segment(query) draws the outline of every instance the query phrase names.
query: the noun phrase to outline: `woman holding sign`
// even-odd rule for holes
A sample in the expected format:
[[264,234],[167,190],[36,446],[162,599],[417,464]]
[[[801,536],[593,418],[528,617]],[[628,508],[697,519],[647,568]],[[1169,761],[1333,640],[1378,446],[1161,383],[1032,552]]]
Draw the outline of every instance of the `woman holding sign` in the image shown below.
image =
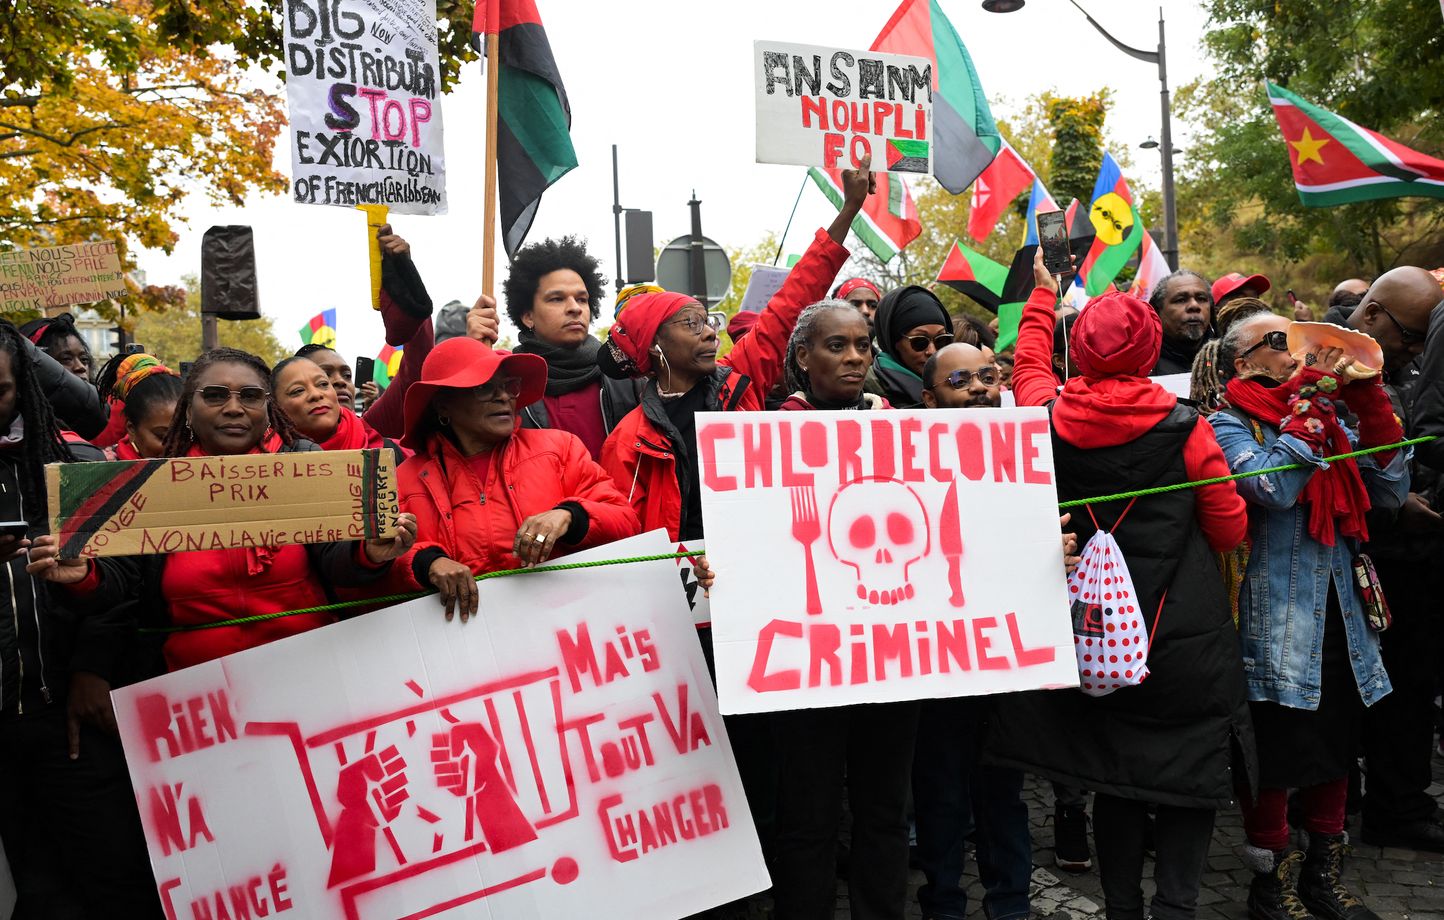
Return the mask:
[[[146,626],[201,625],[247,616],[322,606],[330,600],[326,586],[357,587],[378,581],[415,540],[415,518],[402,513],[396,538],[381,540],[204,550],[165,555],[59,560],[54,536],[39,537],[32,549],[28,572],[67,587],[68,593],[80,597],[109,624],[118,649],[135,640],[136,616],[146,618]],[[300,438],[270,395],[268,369],[258,357],[232,348],[218,348],[198,358],[186,379],[164,444],[166,457],[208,457],[320,450],[313,442]],[[334,622],[330,613],[316,613],[169,634],[162,649],[167,667],[176,670]]]
[[406,397],[406,444],[418,453],[399,470],[401,508],[416,515],[419,539],[406,567],[417,585],[438,589],[449,621],[459,608],[463,622],[477,612],[476,574],[539,564],[554,556],[638,534],[637,516],[578,437],[562,430],[520,427],[517,414],[542,398],[546,388],[547,363],[540,355],[499,353],[471,337],[448,339],[432,351]]

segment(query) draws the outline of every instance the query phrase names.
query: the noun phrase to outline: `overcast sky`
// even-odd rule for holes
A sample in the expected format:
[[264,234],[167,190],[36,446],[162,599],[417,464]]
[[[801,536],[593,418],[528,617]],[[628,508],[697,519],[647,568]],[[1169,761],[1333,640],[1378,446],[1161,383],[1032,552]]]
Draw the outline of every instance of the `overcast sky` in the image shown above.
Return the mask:
[[[583,236],[614,279],[611,144],[619,144],[622,205],[653,211],[655,236],[662,242],[689,232],[688,201],[694,188],[702,202],[703,232],[727,247],[752,245],[769,230],[781,232],[806,171],[800,167],[755,164],[751,43],[758,38],[866,49],[893,10],[891,1],[837,0],[830,4],[780,0],[730,0],[716,5],[670,0],[536,0],[570,97],[573,119],[572,136],[580,164],[545,195],[529,240],[571,233]],[[185,210],[189,219],[173,252],[142,251],[138,258],[150,284],[178,283],[184,274],[200,272],[200,235],[213,224],[249,224],[255,231],[262,310],[274,319],[283,345],[299,346],[298,328],[321,308],[339,308],[338,345],[345,356],[375,355],[382,345],[381,321],[370,309],[363,215],[349,208],[294,204],[285,196],[253,196],[244,208],[212,207],[198,194]],[[1106,132],[1120,145],[1135,146],[1160,131],[1157,67],[1127,57],[1100,37],[1068,0],[1030,0],[1022,11],[1001,16],[982,10],[979,0],[939,0],[967,46],[998,118],[1016,112],[1030,95],[1048,90],[1077,97],[1107,86],[1115,92]],[[472,301],[480,289],[484,80],[475,62],[443,104],[449,214],[441,216],[396,216],[393,225],[408,239],[434,302]],[[1171,87],[1199,78],[1206,68],[1200,39],[1207,17],[1197,1],[1165,0]],[[1127,44],[1151,50],[1156,46],[1159,3],[1151,0],[1080,0],[1102,25]],[[810,185],[803,194],[786,249],[800,253],[811,233],[836,213]],[[1155,151],[1133,150],[1138,181],[1157,187],[1160,161]],[[291,151],[284,135],[275,153],[278,170],[290,176]],[[1176,145],[1187,151],[1186,126],[1175,122]],[[498,242],[498,288],[507,267]],[[611,315],[610,283],[603,319]]]

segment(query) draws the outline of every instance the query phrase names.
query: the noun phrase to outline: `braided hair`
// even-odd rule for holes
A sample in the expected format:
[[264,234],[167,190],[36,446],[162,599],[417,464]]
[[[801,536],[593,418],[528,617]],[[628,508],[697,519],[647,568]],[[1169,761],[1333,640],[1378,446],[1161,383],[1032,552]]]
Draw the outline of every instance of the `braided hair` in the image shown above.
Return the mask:
[[1223,407],[1226,382],[1220,372],[1220,339],[1210,339],[1203,344],[1196,355],[1191,369],[1190,382],[1190,399],[1196,402],[1201,413],[1208,415]]
[[[222,364],[240,365],[253,371],[262,386],[269,386],[270,370],[262,359],[245,351],[228,347],[219,347],[203,354],[194,362],[184,380],[181,392],[164,444],[163,455],[167,457],[184,456],[195,443],[188,417],[188,410],[194,398],[200,377],[212,367]],[[274,398],[267,398],[267,416],[270,427],[289,448],[299,437],[289,418],[281,411]]]
[[135,355],[129,354],[116,354],[102,367],[96,385],[103,401],[113,397],[121,401],[125,418],[136,425],[142,424],[147,415],[156,408],[177,402],[182,389],[181,377],[173,372],[151,374],[127,387],[118,379],[120,366]]
[[24,433],[21,444],[20,485],[30,514],[43,513],[46,503],[44,467],[47,463],[74,462],[75,458],[64,439],[49,402],[35,374],[34,365],[26,351],[22,336],[13,324],[0,319],[0,351],[8,355],[15,384],[16,412],[23,421]]
[[784,379],[789,393],[801,392],[810,394],[810,382],[806,373],[801,367],[795,355],[799,347],[810,348],[820,319],[823,315],[838,311],[847,311],[855,315],[861,315],[852,303],[838,299],[827,299],[811,305],[804,309],[800,315],[787,344],[784,361]]

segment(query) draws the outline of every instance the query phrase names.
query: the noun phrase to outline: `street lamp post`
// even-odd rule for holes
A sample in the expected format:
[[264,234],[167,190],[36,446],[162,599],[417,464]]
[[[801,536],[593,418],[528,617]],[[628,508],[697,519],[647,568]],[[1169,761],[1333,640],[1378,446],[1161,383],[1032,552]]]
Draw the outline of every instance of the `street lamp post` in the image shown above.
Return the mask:
[[[1138,60],[1157,64],[1161,88],[1161,104],[1162,120],[1160,149],[1162,160],[1162,191],[1164,214],[1164,236],[1162,252],[1172,271],[1178,268],[1177,216],[1173,172],[1173,147],[1171,137],[1171,115],[1170,92],[1167,79],[1165,25],[1161,7],[1159,13],[1157,51],[1146,51],[1127,45],[1113,36],[1074,0],[1069,0],[1100,34],[1121,51]],[[1025,0],[983,0],[984,9],[994,12],[1011,12],[1022,7]]]

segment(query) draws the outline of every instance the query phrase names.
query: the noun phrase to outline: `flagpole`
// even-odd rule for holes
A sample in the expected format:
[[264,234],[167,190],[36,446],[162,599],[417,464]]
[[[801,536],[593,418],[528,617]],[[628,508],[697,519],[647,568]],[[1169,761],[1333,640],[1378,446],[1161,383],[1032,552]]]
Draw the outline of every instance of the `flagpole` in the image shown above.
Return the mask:
[[785,245],[785,240],[789,231],[802,195],[809,180],[808,174],[804,173],[803,180],[793,204],[792,209],[782,235],[778,241],[778,248],[771,265],[776,266]]
[[497,139],[499,72],[499,2],[493,0],[488,11],[487,31],[485,36],[487,92],[485,136],[482,293],[494,297],[495,264],[494,259],[497,209]]

